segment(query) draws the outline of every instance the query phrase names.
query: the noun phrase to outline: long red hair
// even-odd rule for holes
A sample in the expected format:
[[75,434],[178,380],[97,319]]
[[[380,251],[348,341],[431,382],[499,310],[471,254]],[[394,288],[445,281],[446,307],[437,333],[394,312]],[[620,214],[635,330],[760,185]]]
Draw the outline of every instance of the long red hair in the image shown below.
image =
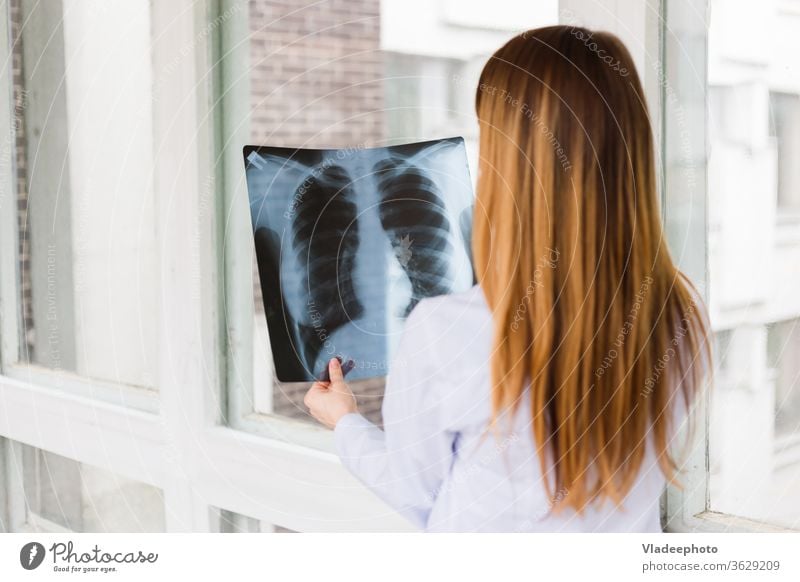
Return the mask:
[[561,490],[555,510],[568,506],[581,512],[587,503],[606,497],[618,503],[632,486],[643,461],[648,440],[655,446],[663,472],[673,478],[677,465],[668,451],[673,409],[681,394],[686,405],[700,389],[709,358],[708,327],[697,291],[675,265],[668,250],[659,213],[652,132],[642,87],[629,52],[614,35],[575,27],[555,26],[530,31],[513,38],[491,57],[482,72],[476,102],[480,128],[480,155],[473,249],[477,276],[495,320],[491,367],[493,418],[510,409],[517,410],[529,388],[533,431],[551,495]]

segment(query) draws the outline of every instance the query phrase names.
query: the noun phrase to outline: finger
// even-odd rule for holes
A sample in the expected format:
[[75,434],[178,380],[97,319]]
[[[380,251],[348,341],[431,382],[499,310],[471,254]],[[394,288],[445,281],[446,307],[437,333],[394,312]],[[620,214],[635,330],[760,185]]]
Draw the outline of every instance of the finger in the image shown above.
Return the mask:
[[330,382],[316,382],[310,387],[309,391],[323,392],[327,391],[330,387]]
[[329,363],[329,371],[331,379],[331,384],[342,382],[344,378],[343,375],[340,362],[337,358],[332,358]]

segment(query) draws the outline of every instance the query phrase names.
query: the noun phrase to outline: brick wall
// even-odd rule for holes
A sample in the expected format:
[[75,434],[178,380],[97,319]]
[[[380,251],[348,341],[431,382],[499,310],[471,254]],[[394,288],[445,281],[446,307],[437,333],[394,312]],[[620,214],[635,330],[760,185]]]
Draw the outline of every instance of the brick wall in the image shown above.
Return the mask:
[[322,3],[303,0],[288,2],[252,0],[250,4],[252,109],[252,137],[259,143],[281,144],[311,147],[341,147],[364,143],[371,145],[382,142],[383,134],[383,70],[379,42],[379,0],[328,0]]
[[10,0],[9,11],[11,24],[12,52],[12,76],[14,109],[12,121],[15,133],[14,156],[16,171],[16,186],[18,217],[19,272],[20,276],[23,334],[20,347],[20,360],[34,361],[33,336],[32,292],[30,272],[29,233],[27,220],[28,202],[25,129],[25,109],[28,101],[24,86],[21,26],[22,22],[20,0]]
[[[308,0],[278,1],[252,0],[249,4],[250,29],[252,142],[256,144],[283,145],[295,147],[337,147],[382,145],[385,137],[382,55],[379,50],[379,0],[328,0],[321,3]],[[275,387],[273,408],[277,414],[308,419],[301,401],[307,384],[284,384]],[[371,380],[352,384],[363,412],[374,421],[380,422],[380,410],[383,380]],[[263,317],[260,290],[256,284],[257,317]]]

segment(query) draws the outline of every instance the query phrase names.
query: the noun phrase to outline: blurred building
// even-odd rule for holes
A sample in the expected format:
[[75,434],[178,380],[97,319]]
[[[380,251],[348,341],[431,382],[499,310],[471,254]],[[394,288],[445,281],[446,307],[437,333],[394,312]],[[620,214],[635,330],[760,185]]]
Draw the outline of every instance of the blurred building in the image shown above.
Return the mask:
[[710,159],[708,167],[709,215],[709,295],[718,366],[711,421],[711,497],[713,510],[769,520],[781,519],[790,525],[800,519],[800,496],[793,507],[774,507],[775,499],[789,499],[788,492],[800,488],[800,162],[800,70],[796,65],[796,33],[800,26],[800,6],[795,2],[768,0],[758,3],[715,1],[710,5],[708,110]]

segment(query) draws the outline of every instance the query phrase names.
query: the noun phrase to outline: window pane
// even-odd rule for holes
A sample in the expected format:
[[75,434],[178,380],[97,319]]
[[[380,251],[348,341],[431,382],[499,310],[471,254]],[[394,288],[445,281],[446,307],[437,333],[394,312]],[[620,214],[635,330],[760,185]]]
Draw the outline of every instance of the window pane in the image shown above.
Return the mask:
[[216,510],[218,514],[219,524],[219,533],[257,533],[267,531],[271,531],[271,527],[267,524],[263,524],[259,519],[252,518],[227,510]]
[[7,461],[22,467],[24,498],[14,499],[12,503],[25,504],[27,519],[26,529],[30,531],[58,531],[62,528],[77,532],[100,532],[119,533],[160,532],[165,530],[165,515],[162,491],[155,487],[127,479],[102,469],[80,463],[52,453],[24,445],[15,445],[16,456]]
[[775,381],[775,426],[776,438],[791,438],[800,433],[800,388],[798,384],[800,380],[800,358],[795,357],[800,353],[800,318],[773,323],[768,329],[767,342],[768,357],[767,366],[772,373]]
[[151,386],[155,354],[156,263],[154,198],[151,184],[153,164],[152,123],[152,80],[150,41],[150,3],[146,0],[120,2],[61,0],[45,3],[28,0],[12,0],[14,83],[18,184],[22,321],[21,360],[49,368],[71,371],[83,376],[141,386]]
[[797,161],[800,154],[800,74],[791,40],[800,32],[800,12],[779,3],[724,2],[711,1],[709,39],[709,223],[708,230],[710,306],[715,333],[718,371],[712,397],[710,466],[710,509],[800,529],[800,382],[800,184]]
[[777,91],[770,91],[770,136],[775,140],[778,161],[777,182],[777,211],[781,214],[796,218],[800,215],[800,165],[791,162],[800,156],[800,96],[796,93],[785,93]]
[[[441,9],[433,10],[420,1],[417,9],[401,0],[368,0],[360,2],[287,3],[253,0],[249,2],[251,117],[250,139],[252,144],[320,148],[372,147],[451,136],[464,136],[473,169],[476,153],[477,129],[473,102],[479,74],[486,57],[517,31],[522,21],[527,28],[557,23],[557,0],[533,3],[522,0],[499,0],[490,9],[482,2],[442,2]],[[266,323],[255,266],[253,280],[256,288],[253,409],[311,421],[301,400],[308,385],[273,383]],[[364,414],[379,423],[384,380],[378,378],[352,383]]]
[[220,533],[298,533],[293,530],[271,524],[267,522],[228,510],[213,508],[212,511],[216,513],[216,517],[218,520]]

